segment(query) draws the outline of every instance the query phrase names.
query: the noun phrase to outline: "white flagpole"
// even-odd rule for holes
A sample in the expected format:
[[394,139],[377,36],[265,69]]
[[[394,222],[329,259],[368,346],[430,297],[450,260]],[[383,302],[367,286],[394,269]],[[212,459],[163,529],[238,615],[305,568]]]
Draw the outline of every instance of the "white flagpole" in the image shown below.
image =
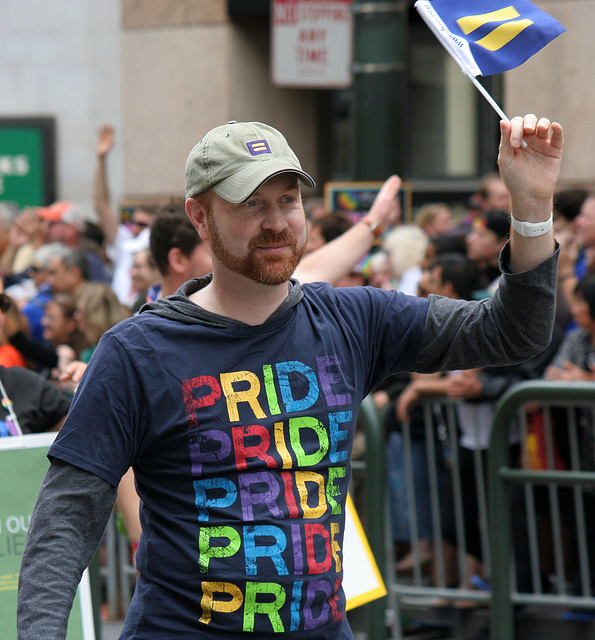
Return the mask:
[[471,80],[478,90],[479,90],[496,112],[504,121],[509,122],[509,119],[500,107],[489,93],[481,83],[480,84],[476,77],[466,72],[463,68],[462,70]]
[[[471,74],[465,69],[460,67],[464,74],[468,76],[476,87],[480,92],[486,99],[500,117],[500,118],[506,122],[510,122],[509,118],[508,118],[504,112],[485,88],[477,79],[476,77]],[[522,147],[526,148],[528,143],[524,140],[522,140]]]

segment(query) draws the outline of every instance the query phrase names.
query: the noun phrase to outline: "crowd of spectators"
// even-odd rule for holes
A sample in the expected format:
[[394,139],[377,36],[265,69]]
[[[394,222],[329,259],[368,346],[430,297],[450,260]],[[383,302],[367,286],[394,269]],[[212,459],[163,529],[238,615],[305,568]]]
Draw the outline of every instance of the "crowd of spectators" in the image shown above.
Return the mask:
[[[433,448],[444,453],[435,463],[436,480],[440,499],[441,559],[454,558],[455,548],[462,541],[455,521],[452,473],[453,453],[444,433],[439,433],[438,422],[446,423],[445,405],[453,406],[458,442],[456,458],[464,520],[465,574],[455,562],[445,566],[447,585],[469,590],[487,578],[482,537],[486,537],[486,521],[477,508],[486,498],[488,444],[497,401],[516,383],[528,380],[595,382],[595,196],[584,189],[567,188],[558,190],[554,203],[556,238],[561,247],[557,307],[553,337],[548,349],[528,362],[512,367],[495,367],[430,375],[410,374],[389,381],[375,396],[383,412],[387,437],[388,479],[397,574],[411,575],[415,564],[432,579],[436,556],[428,463],[427,420],[432,420]],[[497,175],[486,176],[463,216],[457,216],[443,203],[431,203],[420,207],[413,222],[424,233],[425,242],[407,234],[407,225],[387,233],[380,254],[369,263],[384,270],[383,284],[420,296],[435,294],[466,300],[488,298],[496,291],[500,278],[499,255],[507,240],[510,225],[509,206],[504,185]],[[592,441],[594,428],[592,412],[577,410],[582,471],[595,469]],[[513,430],[510,455],[514,465],[526,465],[527,450],[533,447],[535,432],[524,435]],[[573,499],[561,500],[566,507],[563,525],[569,540],[577,535],[569,513],[575,509]],[[595,522],[595,504],[588,491],[582,499],[586,523]],[[517,557],[520,590],[529,590],[526,577],[526,555]],[[559,468],[571,469],[566,447],[555,444]],[[559,434],[567,434],[569,414],[560,412],[555,425]],[[411,540],[409,499],[415,499],[416,541]],[[431,400],[435,411],[443,398],[442,416],[422,411],[423,399]],[[573,550],[577,545],[565,546],[570,575],[578,562]],[[455,607],[478,606],[476,601],[462,599],[453,602]],[[396,265],[417,253],[405,270]],[[530,430],[534,416],[542,409],[534,406],[528,419]],[[411,462],[410,476],[406,474],[405,447]],[[401,428],[408,423],[408,441],[405,445]],[[515,535],[518,550],[527,545]],[[589,559],[593,573],[595,557],[592,553]],[[408,477],[413,477],[414,491],[408,485]],[[403,239],[395,243],[396,235],[401,234]],[[437,600],[442,607],[447,601]]]
[[[428,472],[427,419],[433,420],[434,448],[445,454],[437,460],[435,470],[441,504],[441,557],[447,560],[446,571],[448,585],[472,590],[488,576],[484,573],[485,549],[481,547],[486,524],[478,510],[486,491],[487,450],[497,400],[514,385],[525,380],[595,381],[595,195],[581,188],[564,188],[557,191],[553,208],[556,238],[561,248],[556,319],[551,344],[545,352],[521,365],[427,375],[405,374],[388,380],[374,395],[385,422],[389,495],[397,574],[412,575],[415,563],[430,575],[435,567],[435,548],[430,481]],[[500,276],[499,255],[507,240],[510,224],[508,192],[498,174],[486,175],[464,212],[452,210],[446,203],[428,203],[418,208],[411,224],[401,224],[388,230],[372,254],[354,268],[361,281],[345,282],[399,290],[410,295],[428,296],[434,294],[465,300],[490,298],[498,287]],[[445,399],[453,407],[458,437],[457,460],[464,520],[465,571],[462,575],[454,557],[460,537],[454,515],[453,483],[451,478],[452,452],[438,427],[439,416],[423,411],[423,399]],[[329,241],[348,226],[345,215],[329,212],[311,217],[312,249]],[[579,416],[582,471],[595,469],[592,441],[593,414],[582,412]],[[528,447],[519,433],[510,440],[513,464],[524,465],[523,453]],[[583,499],[586,523],[595,522],[595,502],[588,493]],[[411,539],[409,499],[415,498],[416,540]],[[404,450],[410,457],[414,493],[408,485]],[[477,602],[462,598],[453,603],[458,608],[477,606]],[[522,560],[519,564],[519,589],[527,589]],[[569,539],[576,535],[569,516],[566,523]],[[404,422],[408,424],[408,441],[405,445],[402,432]],[[557,426],[564,433],[564,416],[560,416]],[[353,455],[362,451],[366,443],[360,442]],[[570,462],[561,459],[562,468],[570,468]],[[516,541],[521,550],[527,541]],[[573,501],[566,501],[570,512]],[[569,564],[574,562],[570,549]],[[589,558],[594,569],[595,557]]]

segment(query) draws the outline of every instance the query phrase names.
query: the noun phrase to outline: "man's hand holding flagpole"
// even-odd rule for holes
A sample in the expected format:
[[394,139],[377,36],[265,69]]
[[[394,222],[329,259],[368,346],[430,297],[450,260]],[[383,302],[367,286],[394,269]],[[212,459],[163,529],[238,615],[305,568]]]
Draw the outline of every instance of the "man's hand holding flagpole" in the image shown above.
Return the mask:
[[[561,125],[546,118],[537,118],[533,113],[522,117],[514,117],[510,122],[502,120],[500,124],[501,136],[498,159],[498,163],[501,175],[511,196],[511,266],[514,271],[524,271],[532,268],[550,256],[555,248],[553,232],[552,199],[559,174],[564,137]],[[517,231],[520,224],[521,232]]]

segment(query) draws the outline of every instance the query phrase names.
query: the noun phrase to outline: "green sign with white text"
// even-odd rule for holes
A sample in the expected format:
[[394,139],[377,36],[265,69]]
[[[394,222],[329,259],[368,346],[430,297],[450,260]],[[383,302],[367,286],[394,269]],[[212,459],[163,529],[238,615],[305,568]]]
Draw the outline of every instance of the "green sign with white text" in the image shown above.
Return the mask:
[[[39,488],[49,465],[46,455],[49,447],[56,433],[0,438],[0,618],[1,638],[8,640],[16,640],[16,612],[18,579],[30,518]],[[88,577],[85,573],[75,600],[69,622],[67,640],[94,640],[95,636],[91,608]]]
[[54,195],[53,121],[49,119],[22,119],[16,120],[0,119],[0,201],[16,203],[21,208],[28,206],[44,206],[50,204]]

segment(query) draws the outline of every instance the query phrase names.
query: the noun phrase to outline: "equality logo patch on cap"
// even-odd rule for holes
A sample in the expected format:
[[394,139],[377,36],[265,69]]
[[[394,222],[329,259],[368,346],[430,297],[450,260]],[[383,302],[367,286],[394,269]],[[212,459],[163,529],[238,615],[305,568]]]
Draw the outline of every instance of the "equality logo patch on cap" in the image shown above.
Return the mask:
[[257,140],[246,143],[249,150],[252,156],[256,156],[262,154],[268,153],[272,153],[267,141],[265,140]]

